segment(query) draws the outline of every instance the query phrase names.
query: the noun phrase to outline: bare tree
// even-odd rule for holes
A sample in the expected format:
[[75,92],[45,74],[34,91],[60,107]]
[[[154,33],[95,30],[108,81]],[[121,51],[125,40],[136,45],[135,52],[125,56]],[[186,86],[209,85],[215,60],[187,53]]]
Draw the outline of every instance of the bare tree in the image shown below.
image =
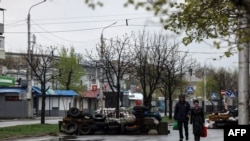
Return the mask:
[[[100,75],[103,76],[101,82],[105,78],[108,83],[110,87],[111,91],[116,93],[116,114],[117,118],[119,115],[119,106],[120,99],[119,101],[119,96],[121,92],[121,79],[122,81],[124,75],[128,73],[131,69],[131,60],[132,56],[131,52],[130,37],[124,34],[123,38],[116,37],[115,39],[105,40],[102,44],[97,46],[97,57],[99,58],[103,57],[98,62],[100,68],[104,70],[103,74]],[[91,59],[90,60],[94,61],[98,60],[94,57],[89,52],[87,56]]]
[[139,32],[138,36],[135,36],[135,41],[134,45],[135,47],[134,52],[135,60],[135,66],[137,74],[137,77],[141,85],[141,87],[143,95],[143,104],[151,109],[152,105],[151,106],[152,96],[156,89],[161,88],[160,84],[162,76],[166,70],[166,67],[169,62],[169,58],[173,57],[172,50],[176,47],[175,45],[171,45],[170,36],[167,36],[160,33],[155,33],[152,35],[144,31],[140,33]]
[[26,54],[25,53],[24,58],[28,63],[31,68],[32,74],[35,79],[40,83],[41,87],[42,98],[41,117],[41,124],[45,124],[45,108],[46,102],[45,104],[46,96],[46,91],[50,88],[46,86],[47,82],[48,82],[52,79],[51,72],[53,67],[55,67],[54,54],[55,48],[53,47],[48,47],[46,48],[36,48],[36,50],[34,50],[34,55],[33,53],[32,58],[29,58],[29,55]]
[[[173,104],[172,102],[174,93],[178,91],[180,92],[178,93],[185,93],[183,90],[183,86],[184,88],[187,84],[183,78],[183,74],[188,71],[189,68],[190,70],[190,66],[194,66],[195,62],[195,61],[189,58],[188,59],[187,53],[183,52],[185,53],[179,51],[179,47],[177,43],[174,43],[171,47],[169,51],[169,55],[170,54],[167,59],[166,63],[164,66],[164,71],[161,76],[160,89],[165,98],[165,102],[166,104],[168,98],[169,102],[169,118],[172,119],[172,108],[171,108]],[[167,112],[167,108],[165,108],[165,116]]]
[[221,94],[220,95],[221,90],[229,90],[227,89],[237,90],[238,86],[237,87],[238,81],[237,77],[238,79],[237,71],[233,71],[227,70],[224,68],[219,68],[218,70],[212,69],[209,73],[208,75],[213,78],[214,81],[215,79],[216,84],[218,87],[217,93],[218,92],[220,96],[219,99],[220,99],[219,104],[219,109],[222,110],[224,109],[223,106],[222,98],[223,100],[223,98]]

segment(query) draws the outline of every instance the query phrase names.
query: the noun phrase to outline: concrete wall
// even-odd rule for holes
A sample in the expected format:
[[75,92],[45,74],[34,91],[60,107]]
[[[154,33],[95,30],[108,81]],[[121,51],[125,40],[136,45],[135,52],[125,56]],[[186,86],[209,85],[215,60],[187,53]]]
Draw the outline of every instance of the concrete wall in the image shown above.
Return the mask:
[[[67,111],[72,107],[73,107],[73,97],[46,97],[45,104],[46,102],[45,107],[45,116],[65,116]],[[38,111],[37,116],[40,116],[41,114],[42,101],[42,97],[39,97],[38,102]]]

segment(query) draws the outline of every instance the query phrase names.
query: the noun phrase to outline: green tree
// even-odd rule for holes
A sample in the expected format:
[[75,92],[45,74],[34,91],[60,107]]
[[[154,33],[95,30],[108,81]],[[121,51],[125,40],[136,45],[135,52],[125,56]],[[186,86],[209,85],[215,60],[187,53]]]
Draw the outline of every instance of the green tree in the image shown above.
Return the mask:
[[173,31],[179,34],[185,31],[185,36],[183,39],[183,43],[187,45],[194,41],[199,43],[205,39],[214,39],[214,45],[220,48],[221,46],[220,42],[227,43],[228,51],[225,52],[225,56],[231,56],[233,49],[239,50],[239,71],[239,78],[241,83],[238,85],[239,89],[239,113],[243,115],[239,119],[239,124],[247,124],[249,121],[249,96],[248,94],[249,90],[248,86],[249,82],[248,78],[249,74],[249,54],[250,31],[249,27],[250,21],[250,0],[185,0],[180,2],[176,2],[165,0],[150,0],[146,2],[136,1],[132,0],[128,0],[125,6],[131,4],[135,5],[135,8],[144,7],[146,10],[153,11],[156,15],[161,16],[161,20],[165,25],[165,29]]
[[[182,42],[187,45],[194,41],[196,42],[200,42],[207,39],[214,39],[216,47],[220,48],[220,42],[226,41],[228,43],[229,49],[224,55],[229,56],[232,54],[232,50],[238,45],[238,41],[245,42],[250,40],[247,38],[249,34],[248,30],[241,30],[242,26],[239,26],[239,18],[245,15],[244,6],[241,6],[239,2],[233,3],[238,0],[187,0],[179,2],[175,1],[165,0],[152,0],[147,2],[143,2],[131,0],[127,0],[129,1],[124,5],[134,4],[136,9],[142,7],[149,11],[153,11],[156,15],[161,17],[160,20],[165,26],[164,26],[166,30],[170,30],[180,35],[184,30],[185,32]],[[239,0],[245,3],[248,0]],[[237,35],[241,35],[240,38],[235,38]],[[241,36],[245,34],[247,36]],[[220,41],[217,40],[220,39]]]
[[59,59],[56,66],[56,72],[58,75],[58,76],[57,80],[59,81],[61,89],[72,90],[73,90],[77,91],[81,89],[81,78],[84,74],[84,70],[83,69],[80,65],[79,62],[82,58],[82,55],[76,53],[74,48],[72,46],[68,51],[68,49],[64,47],[63,46],[59,52]]

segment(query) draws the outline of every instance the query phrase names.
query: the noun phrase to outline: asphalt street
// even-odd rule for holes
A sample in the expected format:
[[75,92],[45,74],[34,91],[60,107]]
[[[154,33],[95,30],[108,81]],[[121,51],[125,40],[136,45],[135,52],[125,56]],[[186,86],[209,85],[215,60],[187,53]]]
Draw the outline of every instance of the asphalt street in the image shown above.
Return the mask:
[[[94,141],[179,141],[179,134],[178,130],[173,130],[171,125],[168,126],[168,127],[170,131],[170,134],[166,135],[99,135],[69,136],[64,136],[63,134],[58,137],[50,136],[46,136],[33,138],[29,138],[13,140],[14,141],[65,141]],[[208,133],[207,137],[201,137],[201,141],[224,141],[223,136],[224,132],[223,129],[208,129]],[[23,120],[15,119],[17,120],[0,120],[0,127],[4,127],[17,125],[30,124],[40,123],[40,119],[38,117],[37,119]],[[51,124],[59,123],[57,122],[62,119],[62,117],[48,117],[50,118],[46,118],[46,123]],[[189,125],[189,141],[194,141],[194,138],[192,132],[192,125]]]

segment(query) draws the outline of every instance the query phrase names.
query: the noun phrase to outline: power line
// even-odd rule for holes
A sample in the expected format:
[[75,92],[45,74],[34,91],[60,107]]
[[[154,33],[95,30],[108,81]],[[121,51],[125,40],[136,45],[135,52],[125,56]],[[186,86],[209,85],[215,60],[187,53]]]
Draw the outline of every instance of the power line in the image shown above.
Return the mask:
[[[123,18],[122,19],[120,18],[118,19],[102,20],[92,20],[78,21],[58,22],[52,22],[48,23],[50,22],[44,23],[40,23],[40,25],[48,25],[59,24],[57,25],[62,24],[71,24],[86,23],[98,23],[102,22],[115,21],[122,21],[127,20]],[[141,17],[131,18],[127,18],[128,21],[129,20],[135,20],[142,19],[153,18],[152,16],[149,16],[145,17]],[[8,25],[8,24],[5,26],[21,26],[26,24],[24,23],[22,24],[16,24],[12,25],[14,24]]]
[[[48,33],[53,36],[59,39],[70,42],[79,43],[86,43],[86,41],[77,41],[69,40],[65,38],[63,38],[54,34],[49,32],[41,26],[40,25],[36,23],[36,24],[39,28],[43,30],[47,33]],[[46,38],[49,40],[51,39],[48,39],[48,38],[44,36]],[[42,35],[41,33],[40,35]],[[98,37],[98,39],[99,39],[99,38]],[[96,40],[96,39],[95,38],[95,40]],[[87,42],[88,42],[88,41],[87,40]]]
[[132,16],[136,15],[149,14],[147,13],[143,12],[145,13],[136,13],[122,14],[118,14],[106,15],[92,16],[77,17],[67,17],[57,18],[53,18],[39,19],[34,19],[37,20],[57,20],[72,19],[80,19],[89,18],[87,19],[92,18],[98,18],[102,17],[100,18],[107,17],[121,16],[134,15]]
[[[34,33],[55,33],[70,32],[77,32],[81,31],[96,30],[103,29],[103,27],[97,27],[93,28],[89,28],[79,29],[63,30],[47,31],[33,32]],[[120,25],[112,26],[112,28],[115,27],[120,27],[127,26],[125,27],[138,26],[136,27],[140,26],[143,27],[147,26],[145,27],[149,27],[164,26],[162,25],[135,25],[131,24],[133,25],[130,24],[129,26],[124,25]],[[4,32],[7,33],[14,33],[19,34],[28,33],[26,32],[21,32],[23,31],[18,32],[14,32],[8,31],[10,32]]]

